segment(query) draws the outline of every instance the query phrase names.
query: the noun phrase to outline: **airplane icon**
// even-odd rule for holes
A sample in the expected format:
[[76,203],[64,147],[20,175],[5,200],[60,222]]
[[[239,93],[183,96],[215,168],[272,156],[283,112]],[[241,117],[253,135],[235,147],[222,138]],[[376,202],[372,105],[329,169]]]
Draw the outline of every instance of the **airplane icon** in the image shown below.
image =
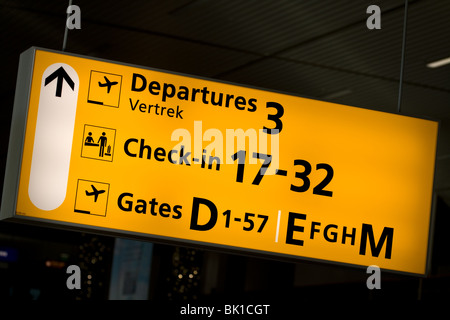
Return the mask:
[[106,191],[107,190],[98,190],[94,187],[95,186],[91,184],[92,190],[94,191],[90,192],[89,193],[86,189],[85,191],[86,195],[89,196],[94,196],[94,202],[97,202],[98,196]]
[[104,77],[105,81],[106,81],[105,83],[101,83],[100,80],[98,83],[100,87],[104,87],[107,86],[107,93],[110,93],[110,90],[113,85],[117,85],[119,83],[116,81],[111,82],[105,75]]

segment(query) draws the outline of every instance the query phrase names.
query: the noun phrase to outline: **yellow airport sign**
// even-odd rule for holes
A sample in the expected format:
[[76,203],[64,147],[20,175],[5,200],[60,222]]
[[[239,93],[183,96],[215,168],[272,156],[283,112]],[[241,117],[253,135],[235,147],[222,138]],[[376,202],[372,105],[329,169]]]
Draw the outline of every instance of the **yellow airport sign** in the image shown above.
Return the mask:
[[378,265],[383,269],[415,274],[426,274],[431,225],[433,179],[438,128],[438,122],[342,105],[159,70],[32,47],[21,55],[12,124],[1,216],[6,219],[162,241],[227,249],[278,257],[297,258],[360,266]]

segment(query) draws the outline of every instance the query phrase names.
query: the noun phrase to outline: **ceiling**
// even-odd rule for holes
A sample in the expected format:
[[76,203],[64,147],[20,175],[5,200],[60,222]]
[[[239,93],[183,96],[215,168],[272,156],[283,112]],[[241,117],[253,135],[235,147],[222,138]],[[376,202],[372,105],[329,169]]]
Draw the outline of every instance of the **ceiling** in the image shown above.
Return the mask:
[[[74,53],[260,87],[370,109],[397,113],[405,1],[345,0],[300,1],[286,0],[135,0],[96,1],[74,0],[81,10],[81,30],[72,30],[68,34],[66,51]],[[435,192],[450,205],[450,65],[434,69],[427,68],[426,63],[450,56],[450,1],[415,0],[409,2],[401,114],[441,121],[436,166]],[[0,32],[2,75],[0,82],[0,97],[2,104],[0,158],[1,173],[4,173],[19,54],[32,46],[61,50],[63,41],[68,1],[0,0]],[[377,4],[381,9],[381,30],[367,30],[367,6]]]

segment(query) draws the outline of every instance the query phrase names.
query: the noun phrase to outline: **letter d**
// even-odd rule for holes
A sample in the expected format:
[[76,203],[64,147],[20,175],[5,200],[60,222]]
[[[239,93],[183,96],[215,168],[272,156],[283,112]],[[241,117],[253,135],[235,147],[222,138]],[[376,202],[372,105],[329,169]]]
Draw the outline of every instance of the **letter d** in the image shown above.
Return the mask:
[[[146,88],[147,84],[146,78],[140,74],[134,73],[133,72],[132,85],[131,91],[136,91],[140,92],[144,90]],[[137,87],[136,86],[136,79],[139,78],[142,80],[142,84],[139,88]]]
[[[193,201],[192,214],[190,228],[191,230],[206,231],[211,229],[215,226],[217,219],[218,214],[217,209],[213,202],[206,199],[193,197]],[[198,224],[198,219],[200,203],[204,205],[208,208],[210,212],[210,216],[209,220],[206,224],[202,225]]]

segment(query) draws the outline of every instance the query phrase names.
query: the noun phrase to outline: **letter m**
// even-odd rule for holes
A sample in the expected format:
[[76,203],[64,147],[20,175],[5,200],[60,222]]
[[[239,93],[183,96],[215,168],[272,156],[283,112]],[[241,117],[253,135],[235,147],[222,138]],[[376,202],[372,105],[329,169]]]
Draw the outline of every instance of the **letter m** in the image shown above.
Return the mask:
[[368,224],[362,224],[362,230],[360,248],[359,255],[366,255],[367,239],[369,239],[370,249],[373,257],[378,257],[383,246],[386,241],[386,245],[385,258],[387,259],[391,259],[392,248],[393,236],[394,229],[392,228],[384,227],[384,228],[380,237],[377,244],[375,244],[375,239],[374,237],[372,225]]

